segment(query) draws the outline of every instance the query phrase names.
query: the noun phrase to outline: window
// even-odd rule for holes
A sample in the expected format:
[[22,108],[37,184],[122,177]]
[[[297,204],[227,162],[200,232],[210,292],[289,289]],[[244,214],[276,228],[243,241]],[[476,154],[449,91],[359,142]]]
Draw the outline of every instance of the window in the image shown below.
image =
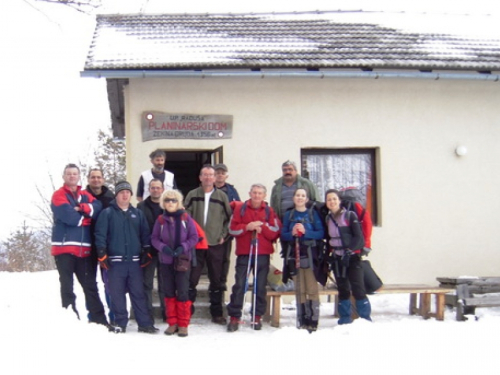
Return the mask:
[[301,149],[301,156],[302,166],[301,174],[316,184],[322,201],[324,200],[324,195],[325,191],[332,188],[337,189],[349,187],[357,187],[362,193],[364,199],[363,204],[371,214],[373,223],[377,225],[377,213],[378,207],[377,203],[376,180],[377,175],[375,161],[376,149]]

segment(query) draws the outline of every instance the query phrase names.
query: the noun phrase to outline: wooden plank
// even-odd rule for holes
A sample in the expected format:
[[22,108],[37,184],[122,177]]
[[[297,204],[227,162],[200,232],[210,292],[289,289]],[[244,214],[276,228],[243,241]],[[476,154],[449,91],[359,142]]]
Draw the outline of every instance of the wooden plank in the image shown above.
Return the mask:
[[471,297],[473,298],[465,298],[463,299],[465,306],[486,307],[493,307],[500,306],[500,297],[483,297],[477,298]]
[[[422,284],[389,284],[385,285],[374,294],[385,294],[408,293],[450,293],[456,290],[453,288],[446,288],[437,286],[433,286]],[[268,290],[266,295],[273,296],[291,296],[296,295],[294,291],[279,292],[279,291]],[[318,291],[319,295],[338,295],[338,291],[335,289],[321,289]]]

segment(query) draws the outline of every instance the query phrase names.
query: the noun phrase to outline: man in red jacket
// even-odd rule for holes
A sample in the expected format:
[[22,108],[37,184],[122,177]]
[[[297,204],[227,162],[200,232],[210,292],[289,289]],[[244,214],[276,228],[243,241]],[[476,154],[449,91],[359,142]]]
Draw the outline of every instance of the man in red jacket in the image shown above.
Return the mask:
[[255,295],[255,306],[252,306],[252,329],[261,330],[261,316],[266,312],[266,287],[270,261],[270,256],[274,251],[273,243],[279,238],[281,223],[273,210],[264,200],[266,196],[266,187],[261,184],[253,184],[250,190],[250,199],[245,202],[236,202],[229,228],[230,233],[236,240],[236,253],[237,257],[235,269],[235,282],[227,309],[230,320],[227,329],[230,333],[238,330],[241,317],[244,297],[248,284],[249,270],[253,268],[254,282],[256,286]]

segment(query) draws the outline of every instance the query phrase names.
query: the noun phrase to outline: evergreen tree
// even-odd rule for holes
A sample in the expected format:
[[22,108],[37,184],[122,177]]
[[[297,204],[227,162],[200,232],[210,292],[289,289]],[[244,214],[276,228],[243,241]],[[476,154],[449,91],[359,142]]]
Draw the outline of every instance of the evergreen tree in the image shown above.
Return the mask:
[[10,237],[2,243],[4,247],[3,257],[6,264],[5,270],[13,272],[29,272],[42,271],[54,269],[54,262],[50,254],[50,238],[46,236],[43,232],[35,232],[29,228],[24,221],[22,226],[10,235]]
[[109,188],[113,190],[117,182],[126,179],[126,154],[125,141],[113,138],[111,129],[106,130],[108,131],[99,130],[97,137],[97,146],[94,152],[94,162],[92,166],[84,163],[81,164],[82,178],[86,178],[88,171],[93,167],[99,167],[103,172],[105,183]]

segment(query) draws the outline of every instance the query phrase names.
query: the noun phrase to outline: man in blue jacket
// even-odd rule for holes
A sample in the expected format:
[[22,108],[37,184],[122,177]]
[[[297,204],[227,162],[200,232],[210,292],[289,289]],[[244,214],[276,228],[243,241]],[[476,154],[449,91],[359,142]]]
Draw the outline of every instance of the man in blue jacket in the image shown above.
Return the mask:
[[132,193],[131,185],[126,181],[119,181],[115,187],[116,198],[111,202],[110,206],[101,212],[97,221],[95,234],[98,257],[101,267],[108,270],[108,281],[112,310],[115,315],[115,325],[109,330],[119,333],[125,333],[128,322],[128,315],[126,297],[126,293],[129,293],[139,332],[150,333],[155,333],[159,330],[153,326],[153,322],[148,312],[146,297],[143,286],[143,272],[140,264],[146,265],[146,260],[150,258],[150,231],[144,213],[130,204]]

